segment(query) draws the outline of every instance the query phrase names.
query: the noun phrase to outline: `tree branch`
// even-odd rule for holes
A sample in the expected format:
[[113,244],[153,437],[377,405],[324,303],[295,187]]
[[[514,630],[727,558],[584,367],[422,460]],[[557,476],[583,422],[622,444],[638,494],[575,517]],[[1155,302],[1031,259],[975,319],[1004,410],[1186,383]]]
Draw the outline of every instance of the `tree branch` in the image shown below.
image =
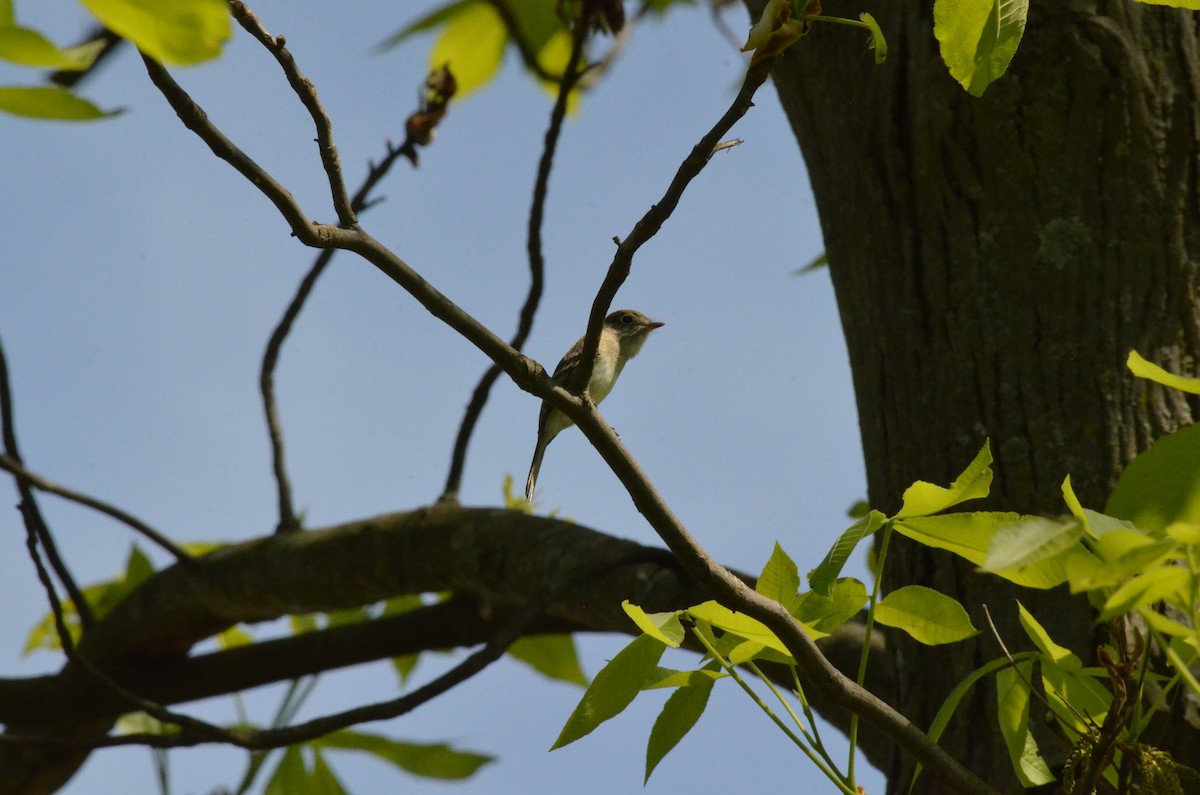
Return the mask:
[[[679,521],[592,404],[557,386],[540,365],[523,356],[434,288],[402,260],[364,231],[311,225],[291,196],[211,125],[201,111],[160,66],[145,58],[151,77],[187,126],[203,138],[218,156],[227,160],[273,200],[302,242],[319,247],[331,245],[357,252],[404,288],[437,317],[481,349],[510,375],[519,386],[549,401],[574,421],[627,489],[637,507],[687,570],[729,607],[752,616],[771,628],[795,657],[802,671],[829,700],[857,712],[916,758],[933,774],[968,793],[995,792],[940,748],[902,715],[834,669],[782,605],[755,593],[709,557]],[[683,163],[659,205],[650,209],[621,246],[595,299],[589,325],[585,361],[594,362],[602,317],[628,272],[635,249],[656,232],[674,208],[684,188],[703,165],[719,139],[748,108],[753,90],[765,80],[775,59],[766,58],[751,67],[737,101]]]
[[283,36],[273,37],[267,32],[255,14],[240,0],[229,0],[229,5],[233,16],[241,26],[263,45],[277,60],[294,92],[311,115],[316,130],[321,162],[328,178],[332,200],[341,227],[352,228],[358,224],[343,176],[336,144],[333,139],[331,122],[321,103],[311,82],[300,70],[291,54],[286,48],[286,41]]
[[[0,469],[13,474],[18,482],[55,495],[102,513],[126,525],[171,554],[179,561],[185,563],[194,559],[191,555],[163,534],[136,517],[117,507],[98,499],[57,484],[25,468],[10,455],[0,453]],[[68,588],[68,592],[73,600],[80,598]],[[83,610],[88,609],[84,599]],[[43,540],[39,533],[39,540]]]

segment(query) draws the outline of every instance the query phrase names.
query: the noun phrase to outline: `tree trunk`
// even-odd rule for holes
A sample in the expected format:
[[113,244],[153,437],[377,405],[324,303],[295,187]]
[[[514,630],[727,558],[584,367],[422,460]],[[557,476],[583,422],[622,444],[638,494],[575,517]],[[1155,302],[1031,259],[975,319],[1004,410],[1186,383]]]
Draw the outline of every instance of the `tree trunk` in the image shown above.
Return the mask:
[[[1049,0],[1033,2],[1026,34],[1008,74],[979,98],[970,97],[949,75],[939,56],[929,1],[871,5],[891,45],[886,64],[873,65],[861,30],[820,24],[774,70],[778,92],[802,149],[817,202],[854,377],[872,506],[894,512],[904,489],[917,478],[947,484],[990,437],[997,475],[986,507],[1032,513],[1064,513],[1060,485],[1068,473],[1084,506],[1101,509],[1124,465],[1161,435],[1194,421],[1195,404],[1132,378],[1123,364],[1131,348],[1175,372],[1193,374],[1200,349],[1200,314],[1196,293],[1200,240],[1196,161],[1200,88],[1199,15],[1122,1],[1090,3]],[[887,562],[885,585],[922,583],[959,598],[978,627],[988,627],[981,608],[987,603],[1010,650],[1027,646],[1014,618],[1018,596],[1057,640],[1092,662],[1097,638],[1090,609],[1063,589],[1040,593],[1005,586],[946,555],[898,541]],[[1001,652],[988,632],[949,652],[890,637],[898,709],[926,727],[952,685]],[[942,744],[983,778],[1005,790],[1019,790],[995,723],[994,689],[980,685]],[[1177,720],[1162,743],[1183,761],[1200,767],[1200,731]],[[865,7],[860,0],[825,0],[824,13],[855,18]],[[904,792],[912,761],[898,756],[888,771],[892,791]],[[1052,741],[1041,748],[1053,765],[1068,749]],[[924,778],[920,792],[942,792],[937,782]]]

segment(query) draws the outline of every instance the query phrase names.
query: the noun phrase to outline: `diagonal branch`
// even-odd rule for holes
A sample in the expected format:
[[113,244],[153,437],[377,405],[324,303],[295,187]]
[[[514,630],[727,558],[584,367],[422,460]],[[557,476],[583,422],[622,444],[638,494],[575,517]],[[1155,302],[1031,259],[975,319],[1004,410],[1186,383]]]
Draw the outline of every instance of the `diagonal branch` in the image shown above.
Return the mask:
[[722,138],[753,106],[753,96],[768,78],[776,58],[768,57],[750,67],[732,104],[710,131],[704,135],[682,162],[661,199],[650,207],[625,239],[619,242],[616,254],[596,295],[589,317],[581,361],[585,366],[578,369],[576,376],[579,389],[589,382],[598,352],[599,339],[605,317],[608,313],[615,295],[630,273],[633,257],[641,246],[656,234],[674,211],[684,191],[695,177],[704,169]]
[[286,45],[284,36],[273,37],[267,32],[255,14],[240,0],[228,0],[233,17],[276,58],[294,91],[312,117],[316,130],[321,162],[328,178],[333,203],[341,227],[351,228],[358,224],[343,176],[338,153],[332,134],[332,124],[318,98],[313,83],[300,71]]
[[[18,482],[48,493],[56,495],[104,514],[124,524],[173,555],[178,561],[186,563],[193,559],[191,555],[163,534],[136,517],[117,507],[98,499],[57,484],[25,468],[10,455],[0,454],[0,468],[14,475]],[[71,599],[77,599],[72,593]]]

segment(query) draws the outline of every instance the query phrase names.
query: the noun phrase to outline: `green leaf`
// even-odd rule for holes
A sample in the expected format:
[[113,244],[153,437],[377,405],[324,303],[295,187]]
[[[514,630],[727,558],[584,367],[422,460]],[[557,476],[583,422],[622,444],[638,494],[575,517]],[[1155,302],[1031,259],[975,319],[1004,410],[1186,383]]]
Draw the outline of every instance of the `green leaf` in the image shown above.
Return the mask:
[[419,662],[421,657],[420,653],[415,653],[391,658],[391,662],[392,666],[399,678],[402,687],[407,685],[408,681]]
[[253,637],[240,625],[235,625],[217,634],[215,638],[219,647],[224,650],[240,646],[249,645],[253,643]]
[[647,747],[645,778],[647,782],[654,769],[670,750],[676,746],[695,724],[706,707],[715,680],[710,679],[691,686],[680,688],[668,699],[653,726]]
[[1017,663],[1016,669],[1010,667],[999,671],[996,679],[999,727],[1006,743],[1013,769],[1023,786],[1027,788],[1047,784],[1055,779],[1038,750],[1036,742],[1029,728],[1030,696],[1030,682],[1033,669],[1032,661]]
[[800,579],[797,566],[776,541],[772,554],[757,581],[755,591],[788,607],[795,598],[800,586]]
[[[969,674],[957,684],[939,708],[930,726],[928,737],[936,743],[941,737],[958,707],[972,686],[980,680],[998,670],[1008,667],[1010,663],[1007,658],[998,658],[982,666]],[[917,764],[908,791],[912,793],[924,766]],[[1030,652],[1021,652],[1012,656],[1017,661],[1032,659],[1037,656]]]
[[[1107,672],[1102,669],[1083,669],[1073,672],[1052,663],[1044,663],[1041,668],[1042,687],[1046,690],[1051,709],[1062,725],[1080,734],[1087,732],[1090,725],[1084,723],[1079,716],[1086,716],[1099,725],[1103,722],[1111,705],[1112,697],[1102,682],[1100,677],[1107,681]],[[1093,670],[1098,671],[1097,676],[1088,672]],[[1070,704],[1074,709],[1067,708],[1065,704]]]
[[456,98],[461,99],[483,86],[497,75],[500,68],[507,39],[507,32],[502,19],[491,3],[480,1],[463,6],[448,20],[429,57],[430,70],[436,70],[448,65],[457,80]]
[[0,59],[26,66],[43,69],[84,70],[90,66],[103,46],[102,42],[94,42],[76,47],[61,49],[36,30],[10,25],[0,24]]
[[443,24],[460,12],[467,6],[475,4],[479,0],[459,0],[440,7],[410,23],[383,41],[376,47],[377,51],[385,51],[395,47],[414,35],[431,30]]
[[87,121],[116,116],[120,111],[102,111],[91,103],[78,97],[66,90],[55,86],[24,87],[14,86],[0,86],[0,111],[27,118],[66,121]]
[[1021,625],[1030,639],[1041,652],[1050,660],[1068,670],[1078,670],[1083,667],[1080,659],[1070,650],[1055,643],[1043,627],[1018,600],[1019,620]]
[[793,271],[792,275],[797,276],[806,274],[819,269],[828,265],[827,252],[823,252],[811,260],[805,265]]
[[[927,546],[950,551],[977,565],[981,565],[986,558],[994,537],[1001,528],[1034,518],[1013,513],[991,512],[972,512],[906,519],[895,523],[896,531]],[[1048,560],[1019,570],[997,572],[1000,576],[1022,586],[1045,589],[1061,584],[1065,580],[1064,563],[1057,560]]]
[[422,744],[396,741],[384,736],[353,730],[340,730],[311,742],[313,747],[365,752],[391,764],[411,774],[428,778],[444,780],[462,780],[470,777],[482,766],[495,760],[493,756],[458,750],[447,744]]
[[752,641],[790,656],[790,653],[779,638],[762,623],[744,614],[730,610],[714,601],[709,601],[688,609],[688,613],[694,618],[706,621],[715,627],[734,634],[741,638]]
[[621,605],[625,612],[644,633],[673,648],[678,648],[684,638],[685,632],[679,620],[680,611],[647,614],[638,606],[624,600]]
[[1119,479],[1109,499],[1105,512],[1113,516],[1128,520],[1141,529],[1163,533],[1167,526],[1176,522],[1200,523],[1200,425],[1190,425],[1159,439],[1147,450],[1130,462]]
[[346,795],[346,791],[326,762],[322,753],[318,750],[314,750],[314,765],[309,777],[308,787],[304,790],[305,795]]
[[937,591],[923,586],[909,585],[893,591],[876,604],[875,620],[882,624],[903,630],[920,642],[927,645],[938,645],[962,640],[977,634],[966,612],[956,600]]
[[1157,566],[1179,553],[1177,542],[1169,538],[1158,540],[1130,530],[1118,530],[1106,534],[1095,543],[1094,550],[1103,562],[1087,572],[1086,578],[1072,577],[1072,584],[1077,590],[1116,586],[1127,578]]
[[942,57],[953,77],[972,95],[981,96],[988,86],[1005,73],[1023,36],[1028,12],[1028,0],[934,0],[934,33],[940,45]]
[[858,17],[867,27],[870,32],[871,36],[868,48],[874,50],[874,60],[877,65],[885,62],[888,51],[888,46],[886,40],[880,27],[871,14],[864,12]]
[[[1127,368],[1136,376],[1153,381],[1169,387],[1193,394],[1200,394],[1200,378],[1187,378],[1175,375],[1148,361],[1135,351],[1131,349],[1127,361]],[[1196,3],[1200,7],[1200,0]]]
[[216,58],[231,35],[230,15],[225,0],[79,0],[90,12],[110,29],[127,39],[153,59],[167,65],[192,65]]
[[917,481],[904,492],[903,505],[896,518],[905,518],[925,516],[938,513],[963,502],[988,496],[992,479],[990,442],[985,442],[977,456],[950,486],[946,488],[922,481]]
[[1200,0],[1136,0],[1139,2],[1150,5],[1158,5],[1193,10],[1200,10]]
[[887,518],[879,511],[871,510],[839,536],[821,563],[807,574],[810,589],[828,597],[831,585],[838,577],[842,569],[859,542],[864,538],[871,536],[883,526]]
[[833,583],[828,598],[813,590],[800,596],[791,611],[798,620],[822,633],[829,634],[856,615],[867,601],[868,597],[865,585],[859,580],[852,578],[841,578]]
[[658,667],[642,687],[643,690],[686,687],[703,684],[704,681],[712,682],[728,675],[722,671],[703,668],[697,670],[681,671]]
[[605,721],[617,715],[629,705],[655,669],[665,647],[661,642],[647,635],[642,635],[636,638],[612,659],[595,677],[566,723],[551,750],[562,747],[588,734]]
[[514,658],[528,665],[546,677],[585,686],[588,681],[580,666],[573,636],[566,634],[525,636],[518,639],[509,646],[507,653]]
[[981,569],[993,573],[1020,570],[1052,560],[1064,561],[1069,553],[1078,547],[1083,534],[1082,526],[1075,520],[1062,522],[1038,517],[1029,517],[1018,523],[999,528],[994,535]]
[[308,776],[301,753],[301,745],[293,745],[286,749],[264,790],[264,795],[291,795],[306,791],[307,787]]
[[1086,533],[1090,536],[1098,538],[1114,530],[1133,527],[1132,523],[1092,510],[1083,508],[1075,494],[1068,474],[1064,480],[1062,487],[1065,502],[1074,517],[1080,521]]
[[1134,577],[1116,589],[1106,601],[1098,619],[1102,621],[1146,606],[1163,599],[1178,602],[1180,594],[1189,586],[1191,575],[1187,569],[1174,566],[1161,566]]

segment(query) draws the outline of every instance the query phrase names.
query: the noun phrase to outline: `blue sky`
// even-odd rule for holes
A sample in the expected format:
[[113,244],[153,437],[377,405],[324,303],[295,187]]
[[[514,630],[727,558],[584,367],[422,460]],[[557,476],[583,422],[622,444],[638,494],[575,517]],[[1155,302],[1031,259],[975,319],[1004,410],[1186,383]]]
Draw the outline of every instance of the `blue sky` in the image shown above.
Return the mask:
[[[19,437],[29,466],[54,480],[114,502],[180,540],[238,540],[270,532],[275,520],[268,450],[256,389],[263,343],[311,260],[267,201],[178,122],[131,52],[123,52],[82,91],[100,106],[128,108],[116,119],[84,125],[46,124],[0,116],[5,254],[0,271],[0,330],[14,382]],[[770,85],[733,133],[746,143],[714,158],[660,234],[642,249],[614,306],[636,308],[664,322],[602,408],[682,520],[713,555],[730,566],[757,572],[778,540],[805,571],[848,523],[845,510],[865,492],[853,396],[837,310],[827,274],[791,275],[823,250],[805,168]],[[277,378],[297,504],[317,527],[426,504],[439,494],[463,405],[487,362],[370,265],[339,254],[285,346]],[[580,332],[614,245],[662,192],[681,159],[729,105],[744,70],[743,59],[700,10],[641,25],[612,71],[567,125],[551,186],[545,231],[547,289],[527,352],[550,368]],[[528,284],[524,224],[550,101],[510,60],[498,83],[452,107],[420,169],[398,166],[361,222],[448,296],[507,338]],[[362,794],[397,787],[477,793],[612,793],[641,789],[645,740],[665,693],[644,695],[630,711],[569,748],[546,753],[581,692],[506,661],[404,719],[363,728],[414,741],[448,741],[501,758],[463,785],[414,781],[377,762],[344,755],[332,760],[347,789]],[[376,56],[372,45],[433,4],[354,1],[338,8],[274,1],[251,4],[271,33],[283,34],[329,110],[347,179],[353,187],[414,106],[431,38]],[[219,126],[293,192],[315,219],[334,220],[308,119],[269,55],[239,30],[219,62],[174,73]],[[712,791],[746,785],[822,786],[814,770],[732,687],[718,687],[705,718],[648,782],[646,792]],[[570,430],[550,446],[539,482],[540,505],[596,529],[649,544],[658,540],[579,433]],[[462,492],[465,504],[498,505],[506,473],[522,483],[534,440],[538,402],[501,379],[476,432]],[[1,676],[23,676],[55,670],[60,660],[45,652],[19,657],[26,633],[47,609],[24,551],[19,517],[0,513]],[[108,579],[122,567],[132,536],[103,517],[47,497],[43,502],[67,559],[81,582]],[[129,749],[96,753],[64,792],[157,792],[148,751]],[[324,677],[302,717],[394,696],[396,677],[382,664]],[[200,749],[172,754],[173,792],[205,793],[241,777],[240,753]],[[17,3],[18,18],[66,44],[85,26],[83,12],[63,0]],[[593,675],[628,639],[604,636],[580,641],[584,669]],[[236,718],[229,699],[187,707],[212,721]],[[246,696],[247,708],[266,719],[279,694],[270,688]],[[452,658],[423,661],[417,677],[436,675]],[[4,66],[0,83],[28,81],[30,75]],[[727,19],[744,32],[745,13],[735,7]],[[882,791],[879,778],[862,778],[870,792]]]

